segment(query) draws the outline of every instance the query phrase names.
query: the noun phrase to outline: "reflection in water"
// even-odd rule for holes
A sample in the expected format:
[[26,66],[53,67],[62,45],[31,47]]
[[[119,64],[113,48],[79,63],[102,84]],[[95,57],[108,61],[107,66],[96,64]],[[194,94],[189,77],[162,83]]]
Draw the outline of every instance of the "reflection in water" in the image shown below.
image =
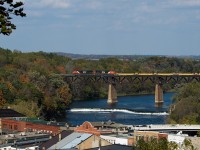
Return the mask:
[[117,102],[115,103],[108,103],[108,108],[116,108],[117,104]]
[[155,107],[160,108],[164,107],[163,106],[163,103],[155,103]]
[[115,113],[111,113],[111,118],[114,119],[116,118],[116,114]]

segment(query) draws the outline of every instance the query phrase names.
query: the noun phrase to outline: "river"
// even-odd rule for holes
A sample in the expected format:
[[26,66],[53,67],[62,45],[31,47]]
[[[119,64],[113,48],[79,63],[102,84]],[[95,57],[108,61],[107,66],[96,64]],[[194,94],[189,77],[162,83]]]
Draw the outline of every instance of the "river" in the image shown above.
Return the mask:
[[118,101],[116,104],[112,105],[107,104],[107,99],[99,99],[89,100],[75,101],[71,104],[70,109],[66,111],[66,122],[70,122],[73,125],[79,125],[86,121],[96,122],[97,121],[106,121],[110,120],[119,123],[127,124],[132,125],[158,124],[164,124],[168,115],[167,111],[169,107],[172,102],[172,98],[174,94],[175,93],[165,93],[164,96],[164,103],[162,107],[156,107],[154,101],[154,95],[148,95],[128,96],[124,96],[118,97]]

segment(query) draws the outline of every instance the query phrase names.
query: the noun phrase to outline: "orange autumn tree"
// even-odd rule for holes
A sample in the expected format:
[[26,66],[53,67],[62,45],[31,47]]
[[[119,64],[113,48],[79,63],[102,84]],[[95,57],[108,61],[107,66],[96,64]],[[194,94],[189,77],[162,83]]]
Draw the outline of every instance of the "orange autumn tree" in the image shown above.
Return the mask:
[[66,70],[65,70],[64,66],[57,66],[56,69],[60,72],[58,73],[66,74]]
[[26,74],[22,74],[21,76],[20,74],[20,81],[23,83],[28,83],[29,82],[29,78],[28,77]]
[[68,105],[72,102],[70,101],[72,96],[70,92],[70,90],[68,86],[66,85],[63,86],[58,89],[58,92],[60,96],[61,99],[62,97],[63,102]]
[[0,108],[1,108],[6,104],[6,100],[4,99],[2,90],[0,90]]

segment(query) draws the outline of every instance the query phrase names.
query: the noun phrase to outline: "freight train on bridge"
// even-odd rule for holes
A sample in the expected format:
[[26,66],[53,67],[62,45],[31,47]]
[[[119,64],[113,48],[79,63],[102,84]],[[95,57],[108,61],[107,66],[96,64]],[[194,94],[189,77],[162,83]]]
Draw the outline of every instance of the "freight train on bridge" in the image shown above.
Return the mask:
[[199,71],[197,74],[197,72],[193,73],[180,73],[176,72],[172,73],[159,73],[155,72],[151,73],[141,73],[137,72],[131,73],[119,73],[113,70],[108,71],[107,69],[107,71],[103,70],[75,70],[71,73],[74,75],[80,75],[78,74],[83,75],[105,75],[103,74],[107,75],[105,74],[120,76],[131,76],[135,75],[144,76],[157,76],[155,75],[164,76],[189,76],[200,75]]
[[115,71],[109,70],[111,71],[99,70],[75,70],[71,73],[74,74],[95,74],[93,75],[100,74],[117,74],[117,72]]
[[90,81],[94,82],[103,81],[109,84],[108,91],[108,103],[113,103],[117,102],[117,92],[114,86],[118,83],[123,83],[121,82],[127,81],[131,83],[134,83],[134,81],[138,81],[143,84],[144,82],[148,80],[152,81],[152,84],[155,84],[155,104],[159,106],[161,103],[162,105],[164,101],[163,98],[163,93],[162,84],[164,83],[168,83],[171,81],[177,84],[182,82],[186,83],[196,81],[196,82],[200,82],[200,72],[188,73],[177,72],[169,73],[160,73],[154,72],[146,73],[142,72],[126,73],[119,73],[116,71],[112,70],[108,71],[102,70],[75,70],[70,74],[62,74],[62,76],[65,76],[68,80],[66,81],[73,83],[78,80]]

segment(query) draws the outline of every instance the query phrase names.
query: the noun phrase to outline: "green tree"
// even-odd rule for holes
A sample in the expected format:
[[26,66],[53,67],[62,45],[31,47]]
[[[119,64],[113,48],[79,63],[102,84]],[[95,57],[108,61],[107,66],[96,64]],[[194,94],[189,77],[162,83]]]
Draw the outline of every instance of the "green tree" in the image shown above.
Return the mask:
[[36,117],[40,117],[41,113],[40,115],[42,107],[38,107],[37,103],[33,101],[27,101],[20,99],[16,99],[15,103],[12,106],[11,104],[11,108],[27,116],[27,117],[31,117],[35,118]]
[[1,89],[0,91],[0,108],[2,108],[6,103],[6,101],[3,97],[3,93]]
[[168,142],[166,138],[156,139],[155,138],[150,140],[151,141],[143,141],[145,140],[141,138],[141,139],[138,140],[136,146],[133,146],[133,150],[179,150],[177,149],[186,150],[195,150],[194,146],[192,144],[191,140],[187,139],[186,138],[180,148],[177,143],[173,142]]
[[182,145],[182,149],[185,150],[195,150],[194,145],[193,147],[192,143],[190,139],[185,139]]
[[177,144],[178,143],[173,142],[169,142],[168,145],[168,149],[171,150],[178,150],[179,148]]
[[199,124],[200,122],[200,103],[199,105],[200,99],[200,83],[195,82],[193,83],[185,84],[184,86],[180,88],[174,98],[175,102],[174,107],[175,105],[175,108],[171,113],[169,117],[169,121],[178,123],[187,124]]
[[22,7],[24,5],[23,2],[14,2],[14,0],[0,0],[0,33],[6,35],[7,35],[11,34],[13,29],[16,29],[16,27],[11,21],[13,15],[15,16],[19,16],[23,17],[27,15],[22,11],[24,11]]

